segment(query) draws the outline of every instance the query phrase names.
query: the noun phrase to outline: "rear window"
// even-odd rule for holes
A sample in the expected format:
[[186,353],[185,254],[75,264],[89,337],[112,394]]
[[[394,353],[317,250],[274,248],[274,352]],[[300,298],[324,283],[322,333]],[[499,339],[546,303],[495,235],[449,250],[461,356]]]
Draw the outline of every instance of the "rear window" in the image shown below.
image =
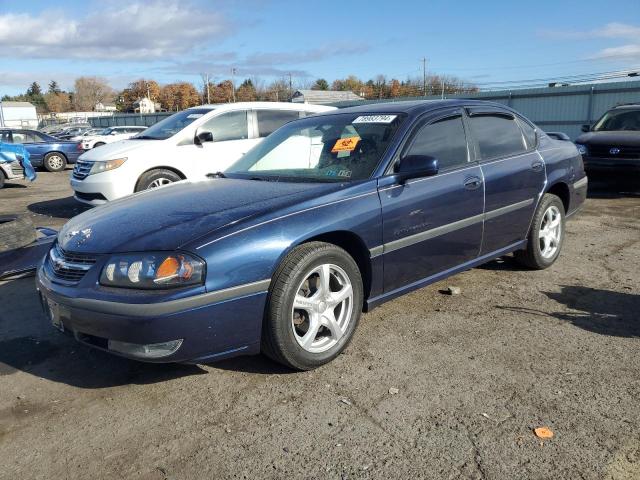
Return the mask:
[[283,125],[300,117],[300,112],[296,111],[276,110],[257,110],[258,136],[261,137],[265,137],[272,133]]
[[504,115],[488,114],[479,114],[470,117],[470,123],[473,134],[477,142],[480,151],[480,155],[483,160],[515,155],[525,152],[527,149],[522,132],[515,119]]

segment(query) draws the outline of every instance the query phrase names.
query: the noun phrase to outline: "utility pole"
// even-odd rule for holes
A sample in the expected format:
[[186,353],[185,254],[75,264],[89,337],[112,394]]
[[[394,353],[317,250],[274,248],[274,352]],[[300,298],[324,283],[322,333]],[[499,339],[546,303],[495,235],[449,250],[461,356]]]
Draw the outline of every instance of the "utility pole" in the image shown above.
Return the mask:
[[443,75],[442,80],[441,98],[444,99],[445,82],[444,76]]
[[427,93],[426,86],[426,57],[423,57],[422,61],[423,65],[423,96],[427,97],[426,96],[426,91]]
[[289,78],[289,101],[291,101],[292,97],[292,74],[290,73],[288,74]]
[[231,70],[232,78],[232,96],[234,104],[236,102],[235,87],[235,80],[236,68],[232,68]]
[[207,100],[207,104],[210,104],[210,97],[209,78],[209,74],[207,74],[206,77],[206,86]]

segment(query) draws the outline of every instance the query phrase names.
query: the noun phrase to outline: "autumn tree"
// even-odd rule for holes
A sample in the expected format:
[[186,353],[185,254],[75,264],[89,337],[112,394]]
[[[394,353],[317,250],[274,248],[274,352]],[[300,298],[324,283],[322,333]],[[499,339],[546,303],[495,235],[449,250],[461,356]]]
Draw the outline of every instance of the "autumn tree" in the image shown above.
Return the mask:
[[196,89],[191,83],[185,82],[177,82],[161,87],[158,99],[162,105],[164,107],[168,110],[173,111],[182,110],[200,104],[200,95]]
[[70,111],[72,107],[72,104],[68,93],[60,92],[49,92],[44,95],[44,100],[48,111],[57,113]]
[[216,85],[211,94],[211,99],[212,103],[228,103],[233,101],[233,83],[229,80],[224,80]]
[[149,97],[153,101],[158,101],[160,94],[160,87],[157,81],[144,79],[140,79],[130,83],[127,88],[124,89],[120,96],[122,97],[122,107],[127,110],[132,110],[135,102],[145,97]]
[[113,101],[114,92],[106,80],[98,77],[80,77],[75,80],[74,88],[73,103],[74,108],[79,111],[92,111],[97,103],[107,103]]
[[392,79],[390,83],[389,92],[389,97],[394,98],[398,97],[400,96],[401,86],[400,82],[396,79]]
[[240,85],[236,91],[236,101],[254,101],[257,99],[257,95],[256,90],[253,83],[251,79],[245,79],[241,85]]

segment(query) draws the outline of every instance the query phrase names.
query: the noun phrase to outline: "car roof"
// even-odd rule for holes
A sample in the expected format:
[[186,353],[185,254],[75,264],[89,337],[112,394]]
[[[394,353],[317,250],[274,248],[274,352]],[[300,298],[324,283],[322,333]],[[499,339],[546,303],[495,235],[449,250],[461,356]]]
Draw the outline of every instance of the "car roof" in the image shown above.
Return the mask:
[[218,104],[207,104],[199,106],[189,107],[192,109],[200,109],[219,110],[224,111],[228,110],[251,109],[275,109],[282,110],[305,111],[319,112],[332,111],[336,109],[336,107],[321,105],[286,102],[259,102],[241,102]]
[[613,109],[623,109],[636,110],[640,109],[640,103],[633,103],[629,104],[624,104],[613,107]]
[[420,100],[371,103],[339,109],[339,113],[374,113],[378,114],[393,113],[404,113],[412,115],[423,113],[427,111],[448,107],[463,106],[489,106],[510,111],[512,109],[503,104],[488,101],[457,99],[448,99],[444,100]]

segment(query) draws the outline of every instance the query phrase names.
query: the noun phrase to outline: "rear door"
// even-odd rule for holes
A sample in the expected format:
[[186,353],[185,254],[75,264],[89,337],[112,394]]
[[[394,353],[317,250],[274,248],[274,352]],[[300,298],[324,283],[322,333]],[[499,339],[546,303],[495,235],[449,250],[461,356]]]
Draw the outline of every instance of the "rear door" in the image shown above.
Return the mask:
[[477,258],[482,240],[482,221],[484,194],[480,167],[470,158],[461,109],[451,109],[431,115],[420,122],[400,155],[427,155],[439,159],[440,171],[434,176],[410,180],[403,184],[386,185],[394,176],[385,177],[380,180],[380,195],[383,219],[384,288],[387,293]]
[[470,130],[474,140],[477,158],[480,162],[485,185],[485,220],[481,256],[509,246],[526,238],[533,213],[546,179],[545,167],[542,157],[536,152],[535,137],[526,139],[519,122],[524,122],[508,111],[495,108],[475,107],[468,109]]

